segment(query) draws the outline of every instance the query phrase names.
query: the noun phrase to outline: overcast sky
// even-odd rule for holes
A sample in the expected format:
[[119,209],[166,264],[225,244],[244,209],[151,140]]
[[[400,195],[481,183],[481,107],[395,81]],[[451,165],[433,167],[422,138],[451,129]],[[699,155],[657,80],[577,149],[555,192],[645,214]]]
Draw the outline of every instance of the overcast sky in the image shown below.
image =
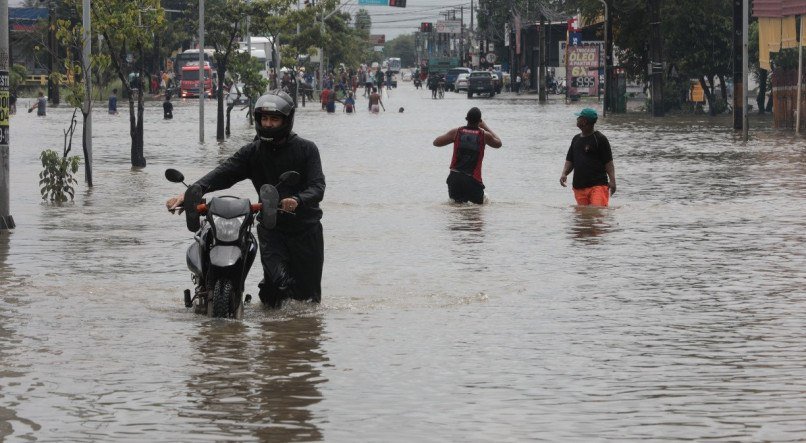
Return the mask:
[[[465,23],[469,27],[471,0],[407,0],[407,6],[403,8],[384,6],[369,6],[359,5],[359,0],[342,0],[343,10],[353,14],[361,8],[366,9],[372,17],[372,34],[386,34],[387,41],[399,35],[415,32],[421,22],[435,22],[443,17],[440,12],[456,9],[457,18],[459,18],[459,8],[464,6],[465,14]],[[9,6],[22,6],[22,0],[9,0]],[[474,5],[478,5],[478,0],[473,0]]]
[[[415,32],[418,28],[421,22],[435,22],[445,17],[439,13],[456,9],[456,19],[460,17],[459,7],[464,7],[464,15],[465,23],[469,26],[471,0],[407,0],[407,6],[403,8],[384,6],[370,6],[358,5],[359,0],[342,0],[343,9],[353,14],[361,8],[366,9],[372,17],[372,34],[385,34],[387,41],[399,35]],[[474,0],[472,4],[477,5],[479,0]]]

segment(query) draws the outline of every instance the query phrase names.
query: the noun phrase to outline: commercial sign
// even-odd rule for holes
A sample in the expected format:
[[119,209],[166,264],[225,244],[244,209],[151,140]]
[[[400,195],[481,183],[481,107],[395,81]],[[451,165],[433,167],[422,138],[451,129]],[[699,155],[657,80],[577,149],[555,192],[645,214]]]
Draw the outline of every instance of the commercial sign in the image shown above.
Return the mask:
[[599,50],[598,46],[572,46],[568,48],[567,71],[570,75],[569,92],[572,95],[578,95],[584,93],[591,95],[598,95],[599,77],[598,73],[599,63]]
[[[600,48],[599,50],[600,56],[599,62],[599,66],[605,66],[605,59],[604,42],[600,40],[595,41],[585,41],[581,42],[580,46],[596,46]],[[567,47],[566,41],[559,41],[560,66],[566,65],[565,56],[566,45]]]
[[369,37],[370,43],[374,46],[380,46],[385,44],[385,34],[371,34]]
[[357,5],[374,5],[387,6],[389,5],[389,1],[387,0],[359,0]]
[[436,32],[440,33],[453,34],[460,34],[462,31],[462,24],[461,20],[440,20],[436,22]]

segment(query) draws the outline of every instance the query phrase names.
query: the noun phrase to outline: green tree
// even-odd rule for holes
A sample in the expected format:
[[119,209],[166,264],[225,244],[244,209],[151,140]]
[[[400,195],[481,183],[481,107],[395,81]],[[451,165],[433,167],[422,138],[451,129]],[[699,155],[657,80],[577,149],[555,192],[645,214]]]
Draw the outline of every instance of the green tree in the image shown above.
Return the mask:
[[[269,82],[259,73],[263,68],[260,61],[245,52],[239,52],[234,55],[231,64],[230,75],[233,85],[239,83],[243,83],[243,90],[239,92],[242,93],[248,98],[250,125],[252,122],[252,106],[257,99],[266,89]],[[226,134],[229,136],[230,112],[235,105],[235,101],[227,106]],[[236,99],[240,98],[239,94]]]
[[[131,166],[141,168],[146,166],[146,160],[144,156],[143,123],[144,103],[143,99],[145,74],[145,54],[153,47],[155,34],[163,33],[165,26],[165,17],[159,0],[107,0],[92,2],[93,25],[103,37],[106,50],[110,56],[111,65],[117,74],[128,97],[130,114]],[[135,113],[135,96],[137,100],[137,108]],[[129,73],[134,74],[130,83]]]
[[28,72],[25,66],[18,64],[14,64],[11,68],[9,73],[10,89],[11,93],[16,93],[19,87],[20,86],[25,84],[25,81],[28,75]]
[[406,35],[401,35],[387,42],[384,47],[384,55],[388,57],[400,57],[402,66],[414,66],[415,62],[415,38],[413,34],[404,34]]
[[[245,32],[247,20],[249,17],[249,34],[260,35],[270,29],[275,22],[283,23],[283,15],[287,12],[292,0],[257,0],[253,1],[241,0],[208,0],[205,5],[205,44],[215,49],[214,55],[219,80],[222,84],[226,77],[230,62],[237,50],[239,41],[246,37]],[[225,140],[225,124],[223,88],[219,87],[216,94],[217,102],[217,115],[216,138],[220,141]]]

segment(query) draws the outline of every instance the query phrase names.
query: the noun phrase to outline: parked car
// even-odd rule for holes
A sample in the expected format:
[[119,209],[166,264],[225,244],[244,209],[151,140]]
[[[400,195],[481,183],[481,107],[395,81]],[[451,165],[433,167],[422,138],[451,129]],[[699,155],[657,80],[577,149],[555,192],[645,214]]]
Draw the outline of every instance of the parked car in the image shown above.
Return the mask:
[[466,73],[462,73],[457,77],[454,88],[456,92],[463,91],[467,91],[468,87],[468,79],[470,74]]
[[407,82],[412,80],[412,73],[410,70],[406,69],[402,69],[400,72],[401,77],[402,81]]
[[457,68],[452,68],[447,71],[445,81],[446,79],[446,90],[450,91],[454,90],[455,82],[459,74],[464,73],[470,73],[472,69],[464,67],[455,67]]
[[468,93],[467,91],[468,98],[472,98],[474,94],[488,94],[490,98],[495,96],[496,90],[496,79],[494,78],[494,74],[488,71],[472,71],[468,79]]

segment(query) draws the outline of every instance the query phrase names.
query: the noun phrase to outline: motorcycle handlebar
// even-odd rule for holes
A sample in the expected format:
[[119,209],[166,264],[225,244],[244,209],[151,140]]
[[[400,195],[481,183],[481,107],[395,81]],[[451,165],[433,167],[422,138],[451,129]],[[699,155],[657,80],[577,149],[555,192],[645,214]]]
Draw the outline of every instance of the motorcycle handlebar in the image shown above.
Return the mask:
[[[206,203],[202,203],[198,205],[197,205],[196,209],[197,211],[200,215],[204,215],[207,213],[208,209],[208,205]],[[256,204],[251,204],[250,210],[254,213],[260,212],[263,206],[262,203],[254,203]]]
[[[202,204],[197,205],[196,209],[198,214],[202,215],[206,215],[209,206],[205,203],[200,203]],[[256,213],[261,211],[263,206],[262,203],[251,204],[251,212]],[[286,211],[279,209],[281,213],[282,212],[288,213],[292,215],[296,215],[292,212]]]

